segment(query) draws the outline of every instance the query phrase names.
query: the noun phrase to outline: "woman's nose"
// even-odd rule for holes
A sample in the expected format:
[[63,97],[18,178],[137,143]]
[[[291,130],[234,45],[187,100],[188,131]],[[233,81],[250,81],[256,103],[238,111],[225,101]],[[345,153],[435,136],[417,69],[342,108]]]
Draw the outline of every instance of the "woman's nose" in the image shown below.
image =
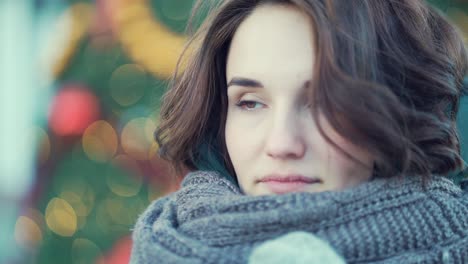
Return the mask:
[[279,118],[273,121],[270,127],[270,130],[266,140],[266,146],[265,146],[267,155],[275,159],[301,159],[305,154],[306,148],[306,144],[304,140],[303,133],[303,128],[300,126],[298,118],[293,116],[291,116],[284,118]]

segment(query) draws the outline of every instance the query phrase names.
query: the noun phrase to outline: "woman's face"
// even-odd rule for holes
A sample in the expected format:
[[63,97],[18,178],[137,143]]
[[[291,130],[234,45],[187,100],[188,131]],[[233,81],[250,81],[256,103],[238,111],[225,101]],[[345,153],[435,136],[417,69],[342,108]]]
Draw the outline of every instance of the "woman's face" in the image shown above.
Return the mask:
[[264,5],[258,7],[243,21],[233,37],[229,52],[226,71],[229,103],[225,131],[226,145],[241,188],[248,195],[278,194],[298,191],[315,192],[330,190],[338,190],[356,185],[370,178],[373,160],[366,151],[348,142],[334,131],[322,116],[319,120],[326,134],[338,145],[363,163],[359,164],[349,159],[335,149],[323,138],[314,122],[307,100],[306,91],[311,83],[315,60],[313,27],[312,20],[298,9],[292,6],[278,5]]

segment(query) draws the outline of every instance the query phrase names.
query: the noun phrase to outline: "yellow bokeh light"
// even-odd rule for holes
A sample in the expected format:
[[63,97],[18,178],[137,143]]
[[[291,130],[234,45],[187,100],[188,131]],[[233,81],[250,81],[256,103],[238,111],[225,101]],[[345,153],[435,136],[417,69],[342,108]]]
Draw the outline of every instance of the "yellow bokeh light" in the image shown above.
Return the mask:
[[119,225],[129,226],[133,226],[139,214],[141,214],[146,206],[141,199],[137,198],[130,199],[118,198],[109,198],[104,201],[105,207],[110,218],[112,222]]
[[68,202],[71,205],[75,212],[77,217],[77,228],[79,229],[83,228],[86,223],[87,217],[93,209],[95,200],[95,195],[94,191],[90,185],[83,180],[79,178],[73,178],[73,180],[66,181],[66,183],[59,186],[57,186],[59,195],[59,198],[61,198]]
[[16,222],[14,235],[17,244],[26,247],[32,247],[38,245],[42,240],[42,232],[40,227],[38,223],[31,218],[26,216],[20,216]]
[[84,207],[85,206],[81,204],[81,200],[79,195],[74,192],[66,190],[66,191],[61,192],[60,197],[61,198],[68,202],[74,209],[76,214],[79,215],[86,215],[86,209],[82,207]]
[[76,232],[77,226],[77,217],[75,212],[72,206],[68,202],[63,199],[58,198],[54,198],[49,201],[47,206],[45,215],[47,226],[55,233],[61,236],[68,237],[72,236]]
[[110,160],[115,154],[117,150],[118,146],[118,139],[117,134],[113,127],[106,121],[101,120],[95,122],[88,127],[85,131],[82,139],[83,149],[87,156],[92,160],[99,162],[106,162]]
[[127,210],[124,206],[122,200],[123,199],[106,199],[105,201],[106,207],[108,214],[111,218],[114,223],[125,225],[125,224],[129,224],[128,218],[128,214]]
[[114,173],[113,171],[109,171],[106,176],[106,181],[108,185],[112,192],[119,196],[125,197],[129,197],[134,196],[140,191],[143,181],[137,162],[127,155],[119,155],[114,159],[112,163],[118,168],[126,170],[131,175],[127,175],[127,173]]
[[148,153],[148,159],[150,160],[158,157],[159,145],[156,141],[152,142],[150,149]]
[[76,193],[68,191],[63,191],[59,196],[65,200],[71,205],[75,212],[77,217],[77,229],[80,229],[85,225],[86,221],[86,217],[89,212],[88,213],[88,208],[82,203],[80,198]]
[[[109,214],[109,210],[108,206],[107,199],[105,199],[98,204],[96,210],[96,223],[100,231],[105,234],[110,236],[114,236],[118,237],[118,236],[127,234],[130,227],[129,225],[124,225],[116,223],[114,218]],[[123,219],[119,220],[119,222],[124,220],[128,213],[127,209],[123,215],[122,214]],[[130,225],[132,225],[136,222],[134,222]],[[127,208],[130,209],[132,208]]]
[[44,164],[49,158],[50,157],[51,145],[49,137],[45,130],[37,126],[36,130],[37,130],[38,150],[38,161],[40,165]]
[[144,0],[135,0],[131,1],[122,1],[119,6],[113,14],[113,19],[117,27],[117,36],[124,49],[132,58],[158,77],[165,78],[170,77],[173,73],[176,67],[177,61],[182,51],[186,41],[186,38],[171,31],[154,17],[148,1]]
[[95,243],[88,239],[82,238],[78,238],[73,241],[71,250],[72,262],[74,264],[82,264],[95,263],[96,260],[102,257],[102,253],[101,250]]
[[109,85],[111,97],[119,104],[122,106],[129,106],[134,104],[140,100],[143,97],[145,90],[147,76],[146,73],[142,67],[136,64],[126,64],[119,67],[113,72],[111,77],[109,81]]
[[146,136],[149,140],[151,143],[151,145],[155,142],[154,137],[154,133],[158,124],[157,120],[153,116],[149,116],[151,117],[147,118],[147,121],[144,128]]
[[128,154],[133,158],[139,160],[148,160],[149,154],[153,141],[153,133],[156,129],[156,125],[151,119],[147,118],[136,118],[127,123],[122,132],[121,137],[121,143],[124,150]]

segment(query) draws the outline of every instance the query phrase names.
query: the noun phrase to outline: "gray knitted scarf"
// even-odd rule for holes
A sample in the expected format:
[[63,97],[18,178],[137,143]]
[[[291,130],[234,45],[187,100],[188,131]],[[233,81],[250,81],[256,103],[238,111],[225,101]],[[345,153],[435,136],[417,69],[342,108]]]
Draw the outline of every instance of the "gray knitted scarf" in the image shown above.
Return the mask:
[[180,190],[153,202],[141,216],[134,229],[131,263],[247,263],[253,250],[264,242],[292,232],[301,230],[312,234],[325,241],[342,257],[349,263],[468,263],[468,196],[448,179],[438,176],[433,178],[424,190],[418,177],[407,177],[403,179],[375,179],[344,191],[313,193],[291,193],[280,195],[250,196],[243,195],[237,186],[213,173],[199,171],[188,174],[183,181]]

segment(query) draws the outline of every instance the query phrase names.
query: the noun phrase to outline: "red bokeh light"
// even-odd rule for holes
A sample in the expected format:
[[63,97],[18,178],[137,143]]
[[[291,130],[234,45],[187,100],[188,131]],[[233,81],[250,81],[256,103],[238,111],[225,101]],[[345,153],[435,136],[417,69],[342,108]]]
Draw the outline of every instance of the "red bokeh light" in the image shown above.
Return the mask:
[[53,100],[49,120],[49,125],[54,133],[61,136],[80,135],[83,133],[88,126],[99,118],[99,102],[95,95],[82,85],[72,84],[74,85],[68,85],[60,90]]
[[96,264],[125,264],[129,263],[130,259],[131,252],[132,246],[132,241],[130,237],[126,237],[122,238],[116,243],[115,243],[112,249],[106,254],[101,258],[97,260]]

